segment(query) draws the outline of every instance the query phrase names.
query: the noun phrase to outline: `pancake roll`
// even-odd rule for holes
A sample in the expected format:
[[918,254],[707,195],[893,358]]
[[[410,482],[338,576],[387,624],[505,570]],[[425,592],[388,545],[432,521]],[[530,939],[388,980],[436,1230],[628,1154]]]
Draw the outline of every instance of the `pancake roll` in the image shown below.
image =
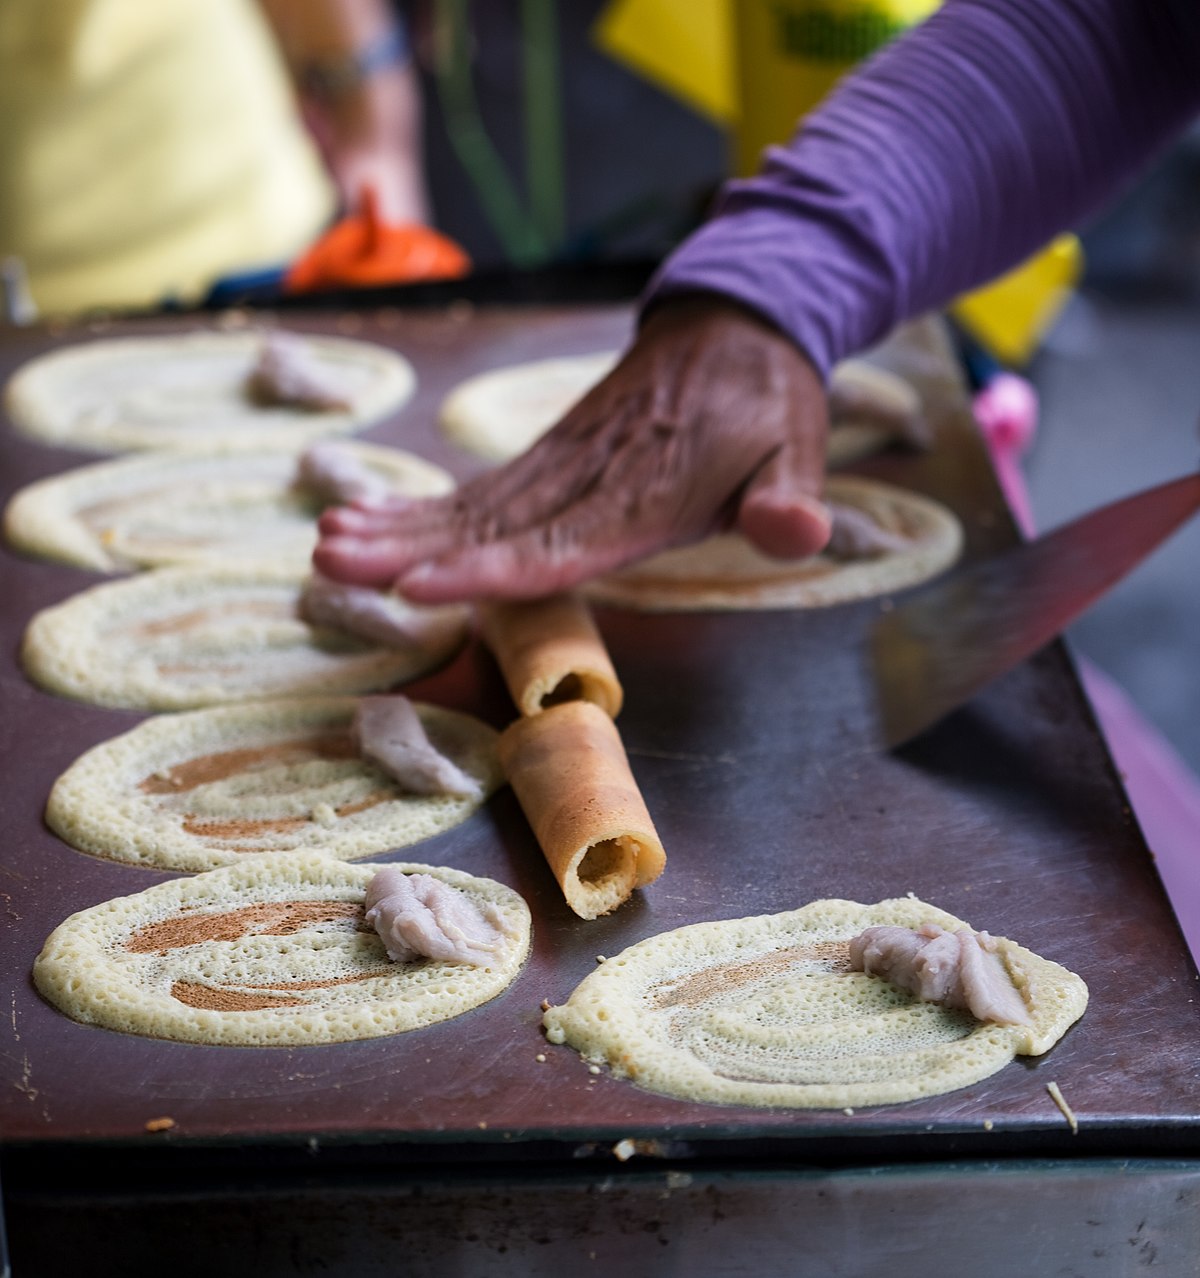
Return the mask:
[[562,594],[534,601],[485,603],[479,606],[479,619],[483,638],[495,656],[512,697],[523,716],[534,716],[553,704],[581,699],[599,706],[608,716],[615,718],[622,706],[623,692],[607,650],[585,602],[574,594]]
[[500,762],[571,909],[582,918],[593,919],[618,907],[634,890],[657,879],[665,867],[665,853],[633,776],[617,729],[605,711],[589,701],[569,701],[516,721],[501,735]]

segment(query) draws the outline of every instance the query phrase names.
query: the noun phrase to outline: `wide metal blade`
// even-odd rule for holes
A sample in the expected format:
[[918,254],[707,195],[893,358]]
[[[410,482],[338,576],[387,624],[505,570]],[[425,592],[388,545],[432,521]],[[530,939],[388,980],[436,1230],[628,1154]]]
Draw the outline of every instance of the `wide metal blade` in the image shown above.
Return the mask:
[[878,621],[871,637],[871,654],[876,678],[884,743],[890,749],[905,743],[967,701],[992,680],[1020,663],[1049,642],[1200,508],[1200,476],[1186,476],[1096,510],[1044,536],[960,571],[915,593]]

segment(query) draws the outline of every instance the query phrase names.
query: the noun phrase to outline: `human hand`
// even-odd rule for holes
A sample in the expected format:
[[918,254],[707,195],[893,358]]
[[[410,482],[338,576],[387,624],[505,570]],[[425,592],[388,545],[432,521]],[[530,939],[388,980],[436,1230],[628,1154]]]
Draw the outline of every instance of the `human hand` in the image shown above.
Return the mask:
[[380,216],[389,224],[423,224],[429,222],[429,207],[419,135],[420,108],[416,95],[414,70],[408,64],[376,73],[360,85],[330,101],[309,97],[305,102],[305,118],[337,186],[343,210],[358,212],[365,190],[372,190]]
[[830,517],[820,500],[828,422],[825,393],[817,371],[791,342],[769,324],[729,301],[700,296],[665,302],[653,311],[620,364],[525,454],[442,498],[326,510],[314,562],[321,573],[338,580],[377,586],[392,584],[414,602],[439,603],[474,598],[530,598],[551,594],[670,546],[686,543],[735,524],[760,551],[779,558],[800,558],[819,551],[829,537]]

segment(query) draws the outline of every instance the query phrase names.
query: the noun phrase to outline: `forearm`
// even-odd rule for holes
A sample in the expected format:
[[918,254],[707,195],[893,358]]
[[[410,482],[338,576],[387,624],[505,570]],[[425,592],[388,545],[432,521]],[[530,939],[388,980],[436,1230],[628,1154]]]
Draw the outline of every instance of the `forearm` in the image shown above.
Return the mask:
[[[385,214],[395,220],[424,220],[428,213],[423,173],[421,100],[415,67],[405,51],[403,27],[386,0],[259,0],[289,65],[312,126],[341,185],[352,186],[359,175],[387,188],[378,192]],[[346,188],[343,196],[353,205],[360,192]]]
[[844,82],[826,104],[811,115],[788,147],[772,150],[759,178],[728,184],[715,217],[668,261],[648,294],[648,303],[694,291],[723,294],[761,313],[792,338],[823,372],[840,358],[881,337],[902,319],[938,305],[1015,264],[1060,230],[1079,223],[1128,179],[1200,109],[1200,7],[1188,0],[950,0],[941,11]]

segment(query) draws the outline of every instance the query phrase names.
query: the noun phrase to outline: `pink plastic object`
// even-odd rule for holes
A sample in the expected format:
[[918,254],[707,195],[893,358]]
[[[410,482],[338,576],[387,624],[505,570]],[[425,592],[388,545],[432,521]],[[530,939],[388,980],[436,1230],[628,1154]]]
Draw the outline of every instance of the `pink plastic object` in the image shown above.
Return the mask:
[[974,412],[991,454],[998,480],[1019,528],[1026,537],[1034,536],[1035,523],[1020,462],[1036,434],[1039,408],[1036,391],[1026,379],[1010,373],[999,373],[978,393],[974,401]]

